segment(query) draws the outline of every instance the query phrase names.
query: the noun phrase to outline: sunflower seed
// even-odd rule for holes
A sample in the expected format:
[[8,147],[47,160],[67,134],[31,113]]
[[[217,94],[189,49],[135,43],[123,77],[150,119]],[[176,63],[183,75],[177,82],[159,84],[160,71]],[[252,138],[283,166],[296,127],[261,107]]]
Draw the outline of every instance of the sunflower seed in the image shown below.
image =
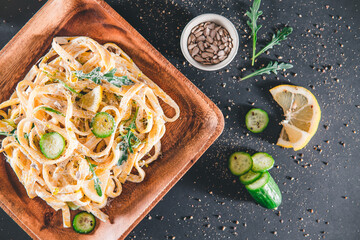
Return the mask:
[[207,36],[206,39],[207,42],[212,43],[213,43],[213,38],[212,38],[209,36]]
[[190,50],[194,48],[194,47],[198,45],[195,44],[192,44],[188,45],[188,47],[189,51]]
[[197,37],[196,41],[198,42],[202,41],[205,41],[205,37],[206,36],[202,35],[198,37]]
[[204,60],[204,59],[197,55],[194,57],[195,60],[199,62],[203,62]]
[[199,51],[199,47],[194,47],[191,53],[192,56],[195,56]]
[[194,33],[196,38],[200,37],[201,36],[203,32],[201,31],[197,31],[199,32]]
[[207,48],[205,51],[207,52],[214,53],[215,51],[211,48]]
[[205,36],[209,36],[210,34],[210,29],[208,28],[206,28],[204,32]]
[[223,55],[225,56],[220,56],[222,57],[219,56],[218,60],[222,61],[228,56]]
[[220,57],[225,55],[225,53],[222,49],[221,51],[219,51],[217,55],[219,56],[219,59]]
[[198,30],[200,26],[198,26],[194,27],[191,31],[191,33],[193,33],[197,30]]
[[211,50],[212,48],[214,52],[217,52],[219,50],[218,46],[214,45],[209,46],[211,47]]
[[201,51],[204,51],[204,43],[203,42],[199,42],[198,44],[198,48],[199,47]]

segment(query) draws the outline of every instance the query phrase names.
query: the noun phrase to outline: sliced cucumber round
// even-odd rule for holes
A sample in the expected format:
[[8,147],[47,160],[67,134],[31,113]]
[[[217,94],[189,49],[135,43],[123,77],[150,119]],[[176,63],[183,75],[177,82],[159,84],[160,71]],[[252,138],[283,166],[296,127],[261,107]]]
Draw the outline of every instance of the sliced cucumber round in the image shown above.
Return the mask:
[[261,177],[261,173],[257,172],[254,172],[250,170],[245,174],[240,176],[240,179],[239,177],[240,182],[246,185],[246,184],[250,184],[257,180],[257,179]]
[[248,130],[254,133],[259,133],[263,131],[264,131],[268,124],[269,120],[268,114],[264,110],[257,108],[253,108],[246,114],[245,119],[246,126]]
[[281,204],[282,200],[282,196],[278,186],[275,182],[274,180],[268,172],[264,172],[259,179],[252,183],[248,185],[244,185],[250,194],[254,199],[254,200],[262,206],[269,209],[275,209]]
[[236,152],[232,154],[229,159],[229,165],[228,165],[230,170],[233,175],[238,176],[242,175],[248,172],[251,168],[253,163],[252,164],[252,159],[250,155],[250,154],[243,152]]
[[63,152],[65,148],[65,140],[62,135],[56,132],[50,132],[42,135],[39,142],[40,148],[41,151],[46,158],[51,159],[55,159],[59,157]]
[[91,130],[96,137],[99,138],[104,138],[108,137],[114,132],[115,128],[115,121],[114,119],[109,113],[105,112],[100,112],[96,114],[92,120],[91,125]]
[[96,224],[96,220],[93,214],[84,211],[77,214],[76,215],[73,220],[73,228],[77,233],[84,234],[90,233],[95,228]]
[[273,168],[275,162],[271,155],[268,154],[263,152],[261,152],[254,154],[252,157],[253,161],[252,170],[255,172],[264,172]]

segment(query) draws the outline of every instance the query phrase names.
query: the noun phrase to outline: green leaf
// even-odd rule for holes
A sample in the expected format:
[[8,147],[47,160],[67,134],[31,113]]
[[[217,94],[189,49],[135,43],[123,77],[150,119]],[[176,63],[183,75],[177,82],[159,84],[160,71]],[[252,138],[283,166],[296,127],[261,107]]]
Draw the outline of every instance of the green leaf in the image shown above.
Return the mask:
[[252,62],[252,67],[254,64],[256,51],[257,33],[262,26],[257,24],[258,17],[262,15],[262,11],[259,11],[261,0],[254,0],[253,3],[252,7],[250,7],[250,11],[247,11],[246,14],[249,18],[250,20],[247,21],[248,26],[249,26],[252,31],[252,34],[251,34],[253,42]]
[[54,80],[59,82],[59,83],[63,84],[65,88],[66,88],[70,91],[76,94],[81,97],[82,96],[84,95],[78,92],[74,89],[69,86],[64,82],[58,79],[54,79]]
[[85,156],[85,157],[88,162],[90,171],[91,171],[93,175],[94,185],[96,191],[99,196],[102,196],[102,192],[100,184],[101,184],[101,183],[95,172],[94,167],[98,166],[96,164],[92,164],[89,159],[89,158]]
[[119,157],[117,165],[119,166],[122,165],[123,162],[127,161],[128,157],[128,147],[127,142],[122,141],[118,143],[117,147],[119,148],[120,152],[120,157]]
[[287,39],[288,34],[289,35],[293,32],[293,28],[291,27],[284,27],[281,31],[277,31],[276,34],[274,34],[270,43],[269,43],[254,56],[254,58],[256,58],[263,53],[269,49],[272,49],[274,46],[279,45],[280,45],[280,42]]
[[117,165],[119,166],[125,161],[127,161],[129,153],[133,153],[133,148],[137,148],[141,143],[141,141],[133,132],[136,128],[136,123],[135,123],[138,112],[138,108],[137,108],[129,126],[125,128],[127,130],[127,134],[123,136],[123,137],[122,141],[116,146],[119,148],[120,152],[120,156]]
[[94,177],[93,180],[94,178],[94,183],[95,189],[98,195],[101,196],[102,196],[102,192],[100,184],[100,181],[98,177]]
[[13,136],[13,134],[6,132],[0,132],[0,135],[5,136]]
[[86,74],[81,71],[75,71],[73,72],[76,76],[78,78],[81,80],[86,79],[88,79],[92,81],[97,84],[101,85],[101,81],[102,79],[107,81],[117,87],[121,87],[124,85],[131,85],[135,83],[126,76],[120,76],[122,77],[115,76],[115,74],[117,70],[116,68],[111,69],[110,71],[104,74],[101,73],[101,68],[97,67],[90,72]]
[[241,77],[241,81],[255,76],[266,74],[271,74],[271,72],[275,74],[277,74],[277,71],[284,70],[286,70],[292,68],[293,66],[292,64],[282,63],[276,61],[274,62],[270,62],[267,66],[252,73],[242,78]]
[[86,79],[88,79],[92,81],[97,84],[101,84],[101,76],[102,78],[101,71],[101,67],[97,67],[90,72],[85,74],[83,71],[75,71],[73,72],[77,78],[81,80]]
[[44,106],[39,108],[42,109],[46,111],[52,112],[65,117],[66,116],[62,113],[54,109],[49,107]]

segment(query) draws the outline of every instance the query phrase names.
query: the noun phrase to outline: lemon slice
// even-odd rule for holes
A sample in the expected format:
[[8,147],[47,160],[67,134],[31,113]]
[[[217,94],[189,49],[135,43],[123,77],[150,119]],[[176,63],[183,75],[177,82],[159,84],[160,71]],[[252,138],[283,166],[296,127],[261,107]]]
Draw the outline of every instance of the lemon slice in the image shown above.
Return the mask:
[[82,96],[78,102],[78,103],[80,107],[93,112],[96,113],[99,107],[102,100],[103,90],[101,86],[98,86],[93,89],[93,90]]
[[308,90],[302,87],[287,85],[280,85],[269,90],[274,99],[283,109],[285,118],[281,123],[283,127],[278,140],[277,145],[287,148],[294,148],[295,151],[299,150],[306,146],[307,144],[316,132],[321,118],[321,111],[318,103],[314,95]]

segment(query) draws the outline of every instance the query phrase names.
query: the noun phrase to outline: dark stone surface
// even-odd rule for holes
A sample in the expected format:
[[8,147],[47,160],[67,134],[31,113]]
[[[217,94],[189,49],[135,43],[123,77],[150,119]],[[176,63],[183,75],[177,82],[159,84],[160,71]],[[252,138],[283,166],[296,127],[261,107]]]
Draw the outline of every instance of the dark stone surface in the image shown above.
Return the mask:
[[[267,75],[265,79],[258,77],[239,82],[238,77],[255,70],[249,66],[248,28],[244,14],[251,3],[247,0],[205,1],[173,0],[133,1],[129,0],[107,1],[117,11],[185,75],[219,106],[227,120],[224,133],[194,166],[134,230],[127,239],[228,239],[344,239],[351,240],[360,239],[360,225],[358,219],[360,212],[359,150],[360,100],[359,94],[360,20],[360,3],[356,0],[329,0],[325,1],[305,0],[269,0],[262,3],[263,18],[260,22],[263,26],[259,35],[259,42],[263,43],[269,40],[275,28],[288,24],[294,28],[294,32],[285,43],[272,49],[270,55],[263,55],[255,67],[277,58],[295,64],[288,75]],[[182,29],[189,20],[200,14],[209,12],[221,14],[230,19],[236,26],[242,41],[238,55],[230,65],[221,71],[211,72],[198,71],[185,62],[179,47],[179,38]],[[317,98],[322,109],[322,119],[317,133],[305,149],[295,152],[290,149],[283,149],[275,145],[280,130],[281,112],[267,90],[282,83],[289,83],[306,87],[312,91]],[[267,210],[255,204],[245,189],[227,170],[227,158],[232,152],[240,150],[269,152],[275,159],[277,167],[270,171],[283,193],[283,202],[277,211]],[[40,0],[16,1],[0,0],[0,47],[4,46],[45,2]],[[270,125],[261,135],[249,134],[244,125],[244,115],[251,107],[252,103],[270,113]],[[26,239],[30,238],[1,210],[0,215],[0,239]],[[319,145],[320,152],[313,147]],[[298,164],[292,157],[297,156]]]

